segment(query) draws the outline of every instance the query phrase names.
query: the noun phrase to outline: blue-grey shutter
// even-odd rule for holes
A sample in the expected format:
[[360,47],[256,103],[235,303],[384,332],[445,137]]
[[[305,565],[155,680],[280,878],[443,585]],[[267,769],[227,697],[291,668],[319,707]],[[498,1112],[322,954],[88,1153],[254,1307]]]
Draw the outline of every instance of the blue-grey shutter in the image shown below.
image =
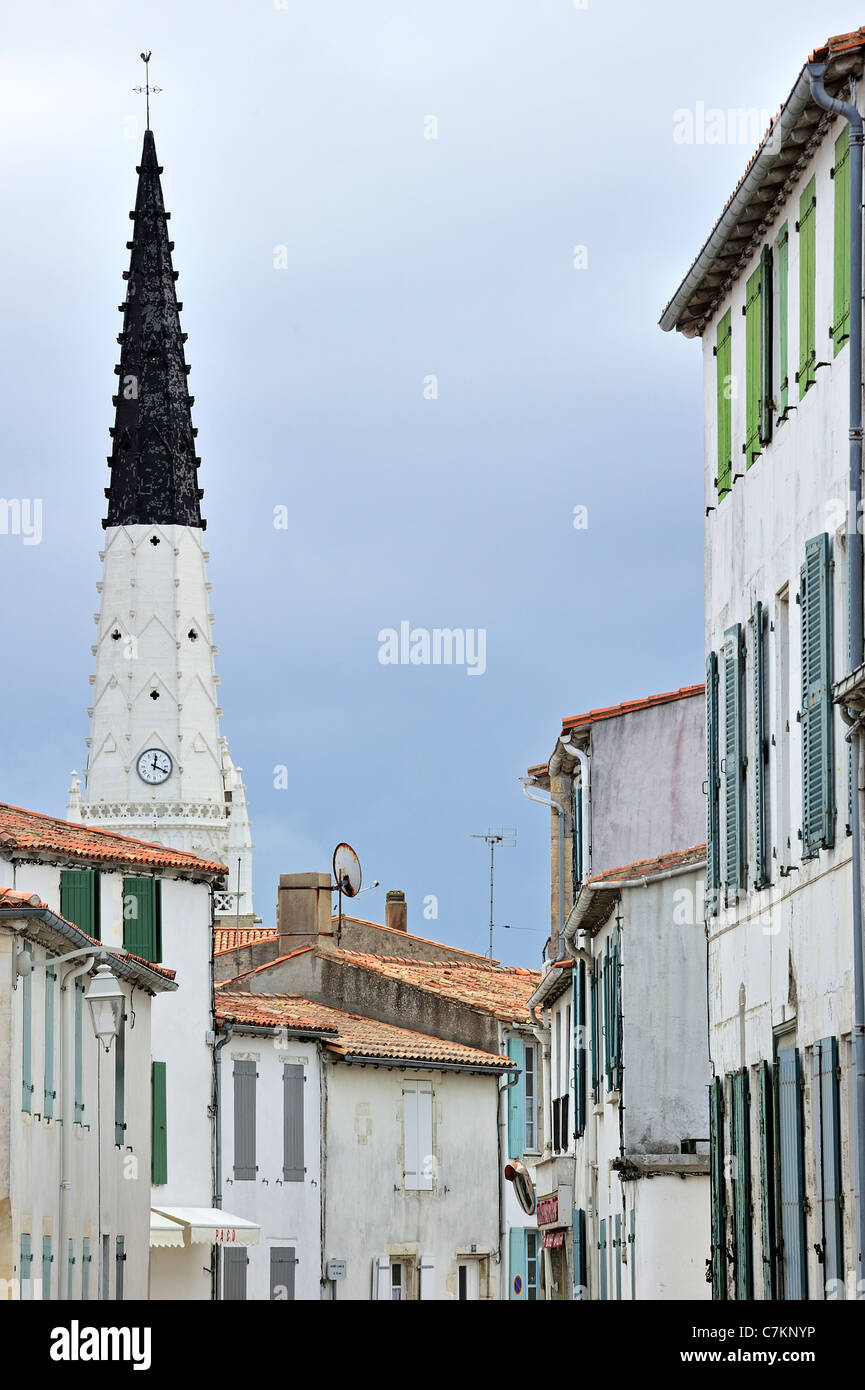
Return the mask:
[[588,1289],[588,1272],[586,1222],[586,1212],[582,1209],[573,1209],[573,1261],[575,1292],[575,1300],[580,1301],[587,1300],[589,1296]]
[[725,799],[725,879],[727,903],[734,904],[745,879],[744,789],[744,747],[742,735],[743,713],[741,696],[743,665],[742,629],[740,624],[735,624],[725,631],[724,660],[724,777]]
[[55,992],[56,971],[49,966],[45,971],[44,1032],[44,1090],[43,1113],[46,1118],[53,1118],[53,1106],[56,1095],[54,1084],[55,1024]]
[[74,981],[74,1123],[83,1123],[84,1102],[83,1087],[83,1014],[84,982],[80,977]]
[[235,1060],[234,1068],[234,1180],[254,1180],[256,1175],[256,1090],[257,1068],[255,1061]]
[[116,1268],[115,1281],[115,1301],[123,1301],[124,1295],[124,1268],[126,1259],[125,1244],[125,1236],[117,1235],[115,1245],[115,1264]]
[[274,1247],[270,1247],[270,1299],[277,1301],[295,1301],[295,1269],[297,1264],[295,1247]]
[[304,1153],[304,1068],[302,1064],[283,1063],[283,1072],[284,1163],[283,1168],[283,1178],[285,1182],[303,1182],[305,1176]]
[[716,652],[710,652],[707,659],[705,696],[706,702],[707,775],[706,785],[707,805],[707,881],[706,906],[708,915],[717,915],[720,884],[720,848],[719,793],[720,786],[719,761],[718,659]]
[[621,1301],[622,1249],[622,1213],[616,1213],[614,1220],[615,1273],[616,1290],[615,1299]]
[[726,1261],[726,1204],[723,1126],[724,1105],[723,1084],[719,1076],[712,1080],[709,1089],[711,1213],[711,1263],[713,1300],[724,1300],[727,1296]]
[[[22,1112],[32,1113],[32,1096],[34,1088],[32,1081],[32,973],[21,976],[22,1004]],[[30,943],[25,943],[22,951],[32,957],[32,948]]]
[[591,1069],[591,1083],[593,1104],[597,1104],[599,1099],[600,1083],[599,1021],[600,1017],[598,994],[599,961],[595,960],[592,967],[590,979]]
[[223,1262],[223,1300],[228,1301],[245,1301],[247,1296],[247,1273],[248,1257],[244,1246],[222,1246],[221,1250]]
[[82,1239],[82,1263],[81,1296],[83,1302],[89,1299],[89,1279],[91,1259],[90,1248],[90,1240],[87,1236]]
[[574,1089],[575,1093],[574,1124],[576,1138],[584,1134],[586,1122],[586,1048],[585,963],[581,960],[574,965],[573,973],[574,1063]]
[[630,1248],[629,1252],[631,1295],[632,1302],[636,1299],[635,1245],[635,1210],[632,1206],[630,1210],[630,1231],[628,1239]]
[[815,1044],[813,1067],[814,1084],[813,1093],[818,1123],[813,1126],[816,1154],[817,1223],[822,1257],[821,1270],[825,1296],[826,1284],[831,1280],[843,1280],[845,1276],[844,1263],[842,1210],[843,1206],[838,1058],[838,1046],[836,1037],[827,1037]]
[[604,1069],[608,1089],[612,1089],[611,1077],[612,1073],[612,980],[611,945],[609,935],[605,943],[603,962],[604,1035]]
[[622,1071],[621,1002],[620,998],[621,978],[620,956],[621,952],[621,934],[617,926],[612,935],[610,954],[611,1041],[610,1046],[611,1063],[610,1074],[610,1082],[612,1090],[617,1091],[621,1090]]
[[734,1284],[736,1300],[751,1300],[753,1295],[751,1220],[752,1219],[748,1071],[744,1068],[730,1076],[730,1135],[732,1166]]
[[607,1220],[602,1218],[599,1222],[599,1239],[598,1243],[599,1259],[599,1294],[600,1300],[606,1300],[608,1296],[607,1281]]
[[509,1262],[508,1266],[509,1292],[508,1296],[510,1301],[527,1301],[528,1296],[527,1279],[527,1251],[526,1228],[512,1226],[509,1231]]
[[31,1284],[32,1262],[32,1238],[30,1233],[22,1232],[20,1238],[20,1267],[19,1278],[21,1299],[30,1298],[32,1293]]
[[768,826],[766,810],[766,768],[768,760],[768,743],[766,731],[765,708],[766,699],[764,669],[764,605],[758,601],[755,605],[753,622],[754,636],[754,672],[754,752],[753,767],[755,842],[754,887],[760,889],[770,882],[769,869]]
[[42,1300],[48,1302],[51,1298],[51,1268],[53,1260],[51,1235],[43,1235],[42,1252]]
[[121,1015],[120,1025],[114,1041],[115,1061],[115,1145],[120,1146],[124,1144],[126,1127],[125,1118],[125,1046],[126,1016],[124,1011]]
[[802,785],[803,789],[802,854],[803,859],[815,857],[821,847],[830,847],[834,842],[835,807],[833,786],[831,664],[831,578],[828,532],[807,541],[805,562],[800,573],[802,704],[800,718],[802,733]]
[[803,1138],[803,1111],[799,1052],[794,1048],[778,1050],[778,1122],[780,1158],[781,1216],[784,1285],[783,1297],[787,1300],[801,1300],[807,1297],[805,1198]]
[[774,1300],[777,1292],[776,1205],[774,1118],[774,1092],[772,1067],[764,1059],[758,1064],[761,1208],[763,1286],[764,1300]]

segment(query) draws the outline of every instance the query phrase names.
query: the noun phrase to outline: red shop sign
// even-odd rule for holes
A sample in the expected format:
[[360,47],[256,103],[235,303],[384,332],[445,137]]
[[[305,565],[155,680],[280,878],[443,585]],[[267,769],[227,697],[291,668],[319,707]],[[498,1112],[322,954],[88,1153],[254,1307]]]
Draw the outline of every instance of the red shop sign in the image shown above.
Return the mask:
[[558,1195],[557,1194],[539,1199],[537,1203],[537,1221],[539,1226],[555,1224],[558,1220]]

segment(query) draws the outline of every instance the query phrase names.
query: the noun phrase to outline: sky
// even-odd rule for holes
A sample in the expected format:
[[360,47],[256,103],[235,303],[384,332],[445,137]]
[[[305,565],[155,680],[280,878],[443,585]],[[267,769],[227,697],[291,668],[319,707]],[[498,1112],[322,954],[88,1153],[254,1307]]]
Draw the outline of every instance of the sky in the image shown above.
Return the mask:
[[[656,323],[744,169],[756,143],[682,143],[682,110],[777,110],[812,48],[865,22],[865,4],[729,1],[719,12],[671,0],[276,0],[3,2],[0,6],[0,272],[6,324],[0,345],[5,444],[0,495],[42,501],[42,541],[0,534],[0,592],[3,596],[2,800],[62,816],[71,771],[84,763],[116,343],[143,121],[140,50],[151,48],[152,118],[172,233],[201,462],[224,731],[247,786],[255,845],[256,912],[272,925],[279,873],[329,870],[335,844],[350,841],[375,889],[357,902],[357,914],[382,921],[386,888],[407,892],[410,930],[481,952],[488,948],[489,856],[477,833],[514,827],[517,841],[497,853],[495,955],[513,964],[536,965],[549,929],[549,814],[524,798],[518,778],[552,752],[564,716],[703,680],[703,536],[699,343],[661,332]],[[485,667],[382,664],[379,633],[402,624],[485,633]]]

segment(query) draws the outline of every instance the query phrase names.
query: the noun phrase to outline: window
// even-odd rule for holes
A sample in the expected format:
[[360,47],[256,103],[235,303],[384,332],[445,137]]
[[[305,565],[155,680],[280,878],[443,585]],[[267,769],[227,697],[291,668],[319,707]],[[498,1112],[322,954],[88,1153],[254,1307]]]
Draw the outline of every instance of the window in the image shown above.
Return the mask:
[[30,1233],[22,1232],[20,1238],[20,1296],[22,1300],[30,1300],[32,1296],[31,1278],[32,1256],[32,1238]]
[[590,983],[591,1047],[591,1082],[593,1103],[597,1105],[600,1098],[600,1042],[599,1031],[600,1027],[599,990],[599,979],[601,964],[598,959],[593,964]]
[[815,858],[822,847],[830,847],[834,842],[835,809],[833,780],[832,733],[833,713],[831,683],[831,577],[828,532],[807,541],[804,565],[800,572],[801,659],[802,803],[802,859]]
[[[844,1279],[842,1166],[838,1052],[838,1043],[836,1037],[827,1037],[816,1043],[813,1050],[812,1125],[816,1164],[816,1220],[819,1240],[818,1255],[824,1287],[831,1281]],[[829,1297],[837,1286],[824,1288]]]
[[403,1086],[404,1132],[404,1180],[406,1190],[431,1191],[433,1187],[433,1123],[432,1110],[433,1092],[432,1083],[428,1081],[406,1081]]
[[582,825],[583,795],[581,781],[578,776],[573,783],[573,800],[572,805],[573,823],[572,846],[572,866],[573,896],[576,901],[583,876],[582,851]]
[[257,1172],[256,1157],[256,1098],[257,1062],[250,1060],[235,1060],[233,1073],[234,1089],[234,1180],[254,1180]]
[[709,1093],[711,1210],[711,1265],[713,1300],[726,1300],[726,1204],[723,1118],[724,1112],[723,1082],[720,1077],[715,1077],[710,1084]]
[[783,1288],[780,1296],[787,1300],[802,1300],[807,1298],[805,1190],[803,1138],[804,1131],[800,1058],[796,1047],[778,1046],[776,1058],[778,1080],[777,1129],[779,1149],[781,1236]]
[[53,1118],[53,1106],[56,1095],[54,1087],[54,1055],[55,1051],[54,1038],[55,994],[56,971],[49,966],[45,972],[44,1023],[44,1090],[43,1113],[46,1118]]
[[506,1042],[507,1056],[516,1069],[507,1079],[507,1086],[505,1092],[507,1108],[507,1125],[508,1157],[519,1158],[523,1152],[525,1140],[525,1069],[524,1046],[522,1039],[511,1035]]
[[245,1301],[247,1297],[247,1276],[248,1256],[244,1247],[226,1245],[221,1247],[221,1255],[223,1263],[223,1300],[228,1301]]
[[746,408],[745,412],[746,432],[745,442],[742,448],[746,461],[746,468],[750,468],[760,454],[761,412],[760,388],[762,357],[761,329],[762,323],[762,279],[759,267],[749,278],[746,284],[746,302],[744,307],[746,344]]
[[526,1230],[525,1235],[526,1259],[526,1277],[525,1281],[526,1297],[529,1301],[538,1301],[540,1296],[539,1263],[539,1239],[537,1231],[531,1230]]
[[588,1288],[587,1233],[586,1212],[582,1209],[575,1209],[573,1215],[573,1260],[575,1295],[576,1301],[588,1300]]
[[833,287],[833,320],[830,331],[836,357],[849,339],[850,319],[850,183],[849,128],[846,124],[835,144],[835,161],[832,173],[834,184],[834,264]]
[[707,853],[706,906],[707,914],[711,916],[717,915],[720,885],[719,756],[718,658],[716,652],[710,652],[707,659],[705,688],[707,743],[707,777],[705,787],[707,798]]
[[770,847],[768,842],[767,787],[766,771],[769,757],[769,747],[766,729],[765,711],[766,699],[764,672],[765,625],[763,604],[759,601],[755,604],[753,620],[753,679],[754,725],[753,792],[754,799],[755,849],[754,888],[761,889],[770,882]]
[[79,977],[74,982],[74,1123],[83,1124],[84,1099],[83,1094],[83,1012],[84,984],[83,979]]
[[124,1297],[124,1268],[126,1259],[125,1244],[125,1236],[117,1235],[115,1242],[115,1264],[116,1268],[115,1279],[115,1301],[122,1301]]
[[458,1262],[458,1301],[479,1301],[479,1265],[477,1260],[472,1259]]
[[751,1180],[749,1110],[750,1101],[747,1068],[728,1075],[728,1082],[731,1102],[729,1124],[732,1189],[733,1280],[737,1300],[751,1300],[753,1296],[751,1229]]
[[605,1063],[608,1090],[618,1092],[621,1088],[622,1057],[621,1034],[620,977],[620,931],[616,927],[606,940],[604,960]]
[[574,963],[573,971],[574,1019],[575,1024],[573,1061],[574,1075],[574,1130],[577,1137],[582,1136],[585,1130],[586,1114],[586,1047],[585,982],[586,968],[583,960]]
[[791,860],[790,795],[790,731],[791,709],[790,654],[790,614],[789,591],[786,585],[776,596],[775,608],[774,663],[776,689],[775,718],[776,737],[778,748],[775,764],[776,775],[774,789],[775,805],[776,841],[778,853],[779,873],[783,876],[788,872]]
[[305,1177],[304,1156],[304,1068],[302,1064],[283,1063],[283,1178],[284,1182],[303,1182]]
[[51,1296],[51,1268],[53,1260],[51,1235],[43,1235],[42,1254],[42,1291],[41,1296],[43,1301],[50,1300]]
[[153,878],[132,877],[123,879],[124,925],[123,945],[131,953],[152,962],[160,962],[162,955],[161,930],[161,880]]
[[391,1301],[403,1301],[405,1295],[404,1290],[403,1271],[403,1267],[402,1263],[396,1261],[391,1264]]
[[124,1010],[121,1015],[119,1028],[114,1042],[115,1056],[115,1145],[121,1147],[124,1142],[126,1128],[125,1117],[125,1047],[126,1015]]
[[[22,1004],[22,1110],[26,1113],[32,1113],[32,1096],[34,1088],[32,1081],[32,973],[21,976]],[[24,944],[23,952],[32,957],[32,948],[29,942]]]
[[816,181],[813,176],[800,198],[799,221],[799,273],[800,277],[799,314],[799,370],[797,375],[800,401],[816,379],[816,326],[815,303],[816,263]]
[[537,1049],[533,1043],[523,1043],[523,1079],[525,1136],[524,1141],[524,1151],[533,1152],[537,1149],[536,1132],[536,1110],[537,1102],[536,1083],[537,1079],[536,1068]]
[[270,1248],[270,1299],[274,1301],[293,1301],[295,1297],[295,1268],[297,1263],[295,1247],[274,1247]]
[[166,1062],[153,1061],[151,1078],[152,1100],[152,1181],[155,1186],[167,1183],[167,1085]]
[[719,503],[732,489],[732,409],[733,381],[731,370],[731,314],[729,309],[718,324],[715,349],[716,367],[717,453],[717,475],[715,481]]
[[746,838],[744,789],[745,763],[743,731],[744,714],[742,691],[744,673],[744,653],[741,624],[735,624],[726,630],[723,652],[724,704],[724,743],[725,883],[727,905],[736,904],[740,888],[745,886],[746,864]]
[[91,870],[63,869],[61,873],[60,886],[60,912],[62,916],[76,925],[79,929],[97,940],[101,940],[100,929],[100,876],[97,871]]

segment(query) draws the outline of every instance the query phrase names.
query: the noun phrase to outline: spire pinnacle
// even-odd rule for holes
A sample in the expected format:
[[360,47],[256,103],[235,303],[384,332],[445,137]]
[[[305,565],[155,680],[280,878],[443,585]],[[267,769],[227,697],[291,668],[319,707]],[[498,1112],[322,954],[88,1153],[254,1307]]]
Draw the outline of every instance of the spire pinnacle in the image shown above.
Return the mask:
[[151,93],[159,93],[162,89],[157,86],[149,84],[149,63],[151,56],[151,50],[146,52],[142,52],[140,56],[145,65],[145,83],[144,87],[140,86],[133,87],[133,91],[138,94],[145,94],[146,100],[146,129],[150,130],[149,97]]

